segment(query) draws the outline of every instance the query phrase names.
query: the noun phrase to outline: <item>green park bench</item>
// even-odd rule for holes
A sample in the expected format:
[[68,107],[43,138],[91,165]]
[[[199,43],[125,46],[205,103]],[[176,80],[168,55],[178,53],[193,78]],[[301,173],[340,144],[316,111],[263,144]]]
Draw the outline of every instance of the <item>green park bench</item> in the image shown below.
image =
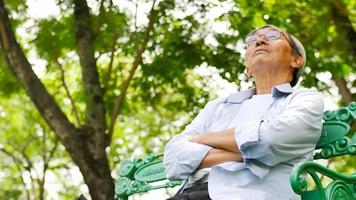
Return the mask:
[[[338,173],[315,162],[307,161],[299,164],[293,167],[290,178],[290,182],[294,192],[300,195],[303,200],[356,200],[356,169],[353,174],[347,175]],[[129,196],[157,189],[174,187],[182,183],[178,181],[170,181],[166,179],[164,172],[164,168],[162,160],[162,155],[156,155],[152,154],[142,159],[124,160],[119,167],[119,175],[115,185],[115,198],[119,200],[127,200]],[[356,135],[350,131],[350,123],[354,123],[356,118],[356,102],[353,102],[346,107],[333,111],[326,111],[323,116],[324,120],[321,137],[316,146],[316,152],[314,156],[314,160],[321,159],[327,159],[343,155],[356,155]],[[307,177],[308,173],[313,181],[315,186],[313,190],[308,190]],[[325,186],[322,185],[321,176],[328,177],[331,181]]]

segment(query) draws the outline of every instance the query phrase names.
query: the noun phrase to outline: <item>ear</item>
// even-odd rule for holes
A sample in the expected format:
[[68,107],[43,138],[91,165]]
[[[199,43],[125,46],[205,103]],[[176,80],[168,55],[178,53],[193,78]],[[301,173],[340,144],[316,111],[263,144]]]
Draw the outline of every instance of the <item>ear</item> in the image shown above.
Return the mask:
[[294,68],[299,68],[303,65],[304,61],[303,57],[299,55],[294,55],[292,60],[290,64],[291,67]]

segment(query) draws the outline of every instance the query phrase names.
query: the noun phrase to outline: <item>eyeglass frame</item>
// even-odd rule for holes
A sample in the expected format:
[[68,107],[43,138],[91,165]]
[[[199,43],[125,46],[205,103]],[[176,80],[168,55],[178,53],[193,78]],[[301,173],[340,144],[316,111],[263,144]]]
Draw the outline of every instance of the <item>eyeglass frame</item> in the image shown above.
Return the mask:
[[[302,55],[299,50],[294,41],[290,39],[291,37],[287,32],[288,37],[286,36],[284,32],[275,28],[268,26],[264,27],[261,27],[259,30],[263,29],[264,28],[270,28],[270,31],[275,31],[279,32],[280,35],[279,36],[277,39],[279,39],[281,34],[282,35],[283,35],[291,47],[293,51],[293,53],[295,53],[301,56],[303,56]],[[246,36],[246,37],[244,41],[246,48],[251,45],[255,42],[262,36],[267,40],[269,41],[271,40],[267,38],[266,39],[265,34],[261,35],[258,35],[257,39],[254,41],[248,44],[247,43],[246,41],[249,36],[251,35],[251,36],[255,35],[258,30],[255,30],[251,32]],[[274,40],[273,38],[272,40]]]
[[[298,48],[291,35],[287,32],[285,33],[288,35],[288,39],[285,34],[283,34],[286,39],[290,45],[292,49],[292,53],[303,57],[303,56],[300,49]],[[299,68],[298,68],[293,71],[293,78],[291,82],[290,83],[293,88],[297,83],[301,75],[303,66]],[[259,27],[249,33],[247,36],[254,34],[259,30],[267,28],[272,29],[283,32],[279,29],[273,25],[265,25],[260,27]],[[244,39],[245,46],[247,49],[247,46]]]

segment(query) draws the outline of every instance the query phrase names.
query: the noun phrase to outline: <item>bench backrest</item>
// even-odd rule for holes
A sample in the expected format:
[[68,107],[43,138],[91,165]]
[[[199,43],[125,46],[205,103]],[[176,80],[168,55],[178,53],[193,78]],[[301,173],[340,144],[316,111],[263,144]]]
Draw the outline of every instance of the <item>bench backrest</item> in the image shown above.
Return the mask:
[[[182,183],[178,181],[168,181],[165,176],[164,172],[164,168],[161,155],[152,154],[142,159],[124,160],[119,167],[119,177],[116,182],[115,187],[115,198],[125,200],[130,196],[134,194],[141,193],[156,189],[174,187]],[[332,111],[325,111],[323,118],[324,120],[321,137],[317,144],[316,149],[321,149],[321,151],[315,154],[314,159],[325,159],[347,154],[356,154],[356,133],[351,139],[349,122],[356,119],[356,102],[353,102],[347,107]],[[150,183],[161,182],[157,186]]]
[[316,149],[321,149],[321,151],[315,154],[314,159],[327,159],[331,157],[334,157],[349,154],[356,154],[356,134],[354,134],[352,138],[352,133],[350,133],[350,122],[356,120],[356,102],[353,102],[347,106],[334,111],[328,111],[324,112],[323,118],[324,122],[323,124],[321,136],[316,146]]
[[[299,164],[293,167],[290,178],[290,182],[294,192],[301,195],[302,200],[356,200],[356,171],[352,174],[341,174],[315,162],[308,161]],[[351,155],[356,155],[356,134],[352,132],[349,124],[355,123],[356,117],[356,102],[352,102],[349,106],[333,111],[326,111],[323,117],[324,121],[321,136],[317,144],[316,149],[321,149],[314,155],[314,159],[326,159],[348,154]],[[315,184],[315,188],[312,190],[308,190],[308,186],[306,176],[306,174],[309,174]],[[322,177],[328,177],[331,181],[325,188],[323,185]],[[356,166],[349,166],[356,168]]]

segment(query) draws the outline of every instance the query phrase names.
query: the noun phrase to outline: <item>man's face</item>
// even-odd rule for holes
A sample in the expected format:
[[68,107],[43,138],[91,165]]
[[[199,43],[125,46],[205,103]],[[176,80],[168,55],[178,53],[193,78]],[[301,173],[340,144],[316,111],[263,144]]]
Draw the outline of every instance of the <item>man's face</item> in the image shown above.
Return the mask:
[[[266,72],[274,72],[287,71],[287,70],[292,71],[293,63],[295,57],[292,53],[292,48],[285,36],[283,36],[280,30],[274,27],[267,27],[257,31],[254,35],[257,35],[257,40],[252,43],[247,47],[246,54],[247,71],[249,76],[254,76],[255,73]],[[270,35],[271,31],[274,31],[275,36],[277,32],[279,36],[269,40],[267,39]]]

